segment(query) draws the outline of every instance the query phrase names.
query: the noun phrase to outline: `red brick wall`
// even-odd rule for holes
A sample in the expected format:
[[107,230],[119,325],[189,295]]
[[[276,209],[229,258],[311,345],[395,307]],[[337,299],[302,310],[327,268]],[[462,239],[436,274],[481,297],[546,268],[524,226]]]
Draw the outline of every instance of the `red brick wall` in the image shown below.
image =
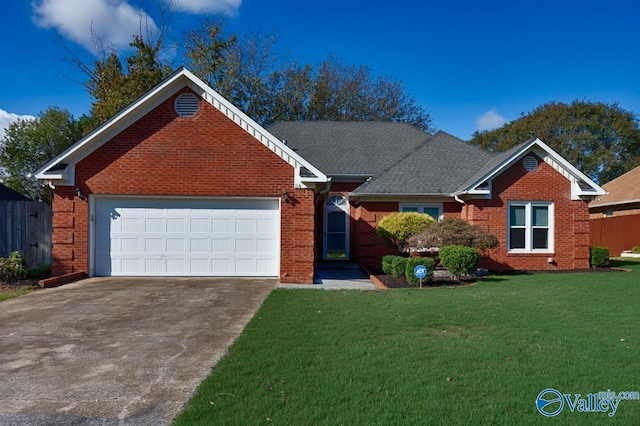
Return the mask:
[[[281,281],[311,283],[313,278],[314,194],[311,190],[294,189],[294,169],[203,99],[200,103],[200,112],[192,118],[178,117],[174,110],[174,96],[143,117],[76,165],[76,185],[85,195],[92,194],[178,196],[281,197],[283,190],[290,193],[291,203],[281,203],[281,260],[280,271]],[[88,270],[88,208],[86,202],[73,197],[73,187],[57,187],[54,202],[54,245],[53,249],[54,273],[59,274]]]
[[[495,234],[499,242],[499,247],[487,251],[491,258],[484,261],[482,266],[495,270],[548,270],[589,268],[589,222],[588,204],[584,201],[571,201],[571,184],[567,179],[545,162],[539,159],[539,166],[533,172],[526,172],[522,166],[522,161],[518,162],[504,172],[492,182],[493,199],[489,200],[471,200],[463,207],[462,218],[481,226],[487,231]],[[507,249],[507,210],[509,201],[548,201],[554,203],[554,252],[535,254],[508,254]],[[554,259],[554,263],[547,262],[550,257]]]
[[393,245],[387,242],[376,234],[376,228],[378,223],[382,218],[390,213],[399,211],[399,202],[362,202],[355,210],[355,228],[356,240],[353,244],[354,248],[352,257],[363,266],[371,270],[376,270],[380,269],[380,263],[382,256],[389,254],[398,254],[397,248]]
[[[544,270],[581,269],[589,267],[589,219],[588,204],[584,201],[571,201],[571,184],[567,179],[545,162],[539,159],[539,166],[532,172],[526,172],[519,161],[495,179],[492,184],[493,198],[489,200],[471,200],[464,204],[453,202],[443,204],[444,216],[459,217],[482,227],[485,231],[495,234],[499,242],[499,246],[487,251],[488,258],[484,259],[481,265],[493,270]],[[507,207],[509,201],[549,201],[554,203],[554,253],[521,254],[508,254],[507,249]],[[383,255],[396,253],[395,247],[391,247],[376,235],[375,229],[380,219],[391,212],[398,211],[399,202],[363,202],[354,211],[355,233],[352,244],[353,248],[352,258],[368,268],[376,270],[380,268],[380,260]],[[554,263],[547,262],[550,257],[554,259]]]

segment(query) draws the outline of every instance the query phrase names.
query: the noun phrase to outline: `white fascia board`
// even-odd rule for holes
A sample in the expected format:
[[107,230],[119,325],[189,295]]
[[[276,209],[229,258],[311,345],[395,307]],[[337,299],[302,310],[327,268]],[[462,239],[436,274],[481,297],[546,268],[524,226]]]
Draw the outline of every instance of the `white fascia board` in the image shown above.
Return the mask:
[[[213,89],[189,71],[184,68],[183,73],[193,82],[188,86],[197,93],[201,95],[204,99],[238,125],[244,130],[296,169],[297,179],[302,182],[328,182],[327,176],[274,136]],[[305,168],[315,175],[315,177],[300,177],[299,174],[301,166]]]
[[593,202],[589,204],[589,208],[591,209],[600,208],[613,207],[635,204],[640,204],[640,199],[632,199],[634,200],[618,201],[614,202],[606,203],[593,204]]
[[[578,199],[583,196],[592,196],[605,195],[607,192],[601,187],[566,160],[551,148],[539,139],[535,139],[536,146],[544,151],[547,155],[540,155],[540,153],[535,150],[536,154],[542,157],[545,161],[559,172],[564,175],[572,182],[572,199]],[[579,187],[579,180],[585,183],[593,190],[585,190]],[[570,176],[566,176],[567,172]]]
[[[63,179],[57,182],[62,185],[74,185],[73,173],[75,165],[105,143],[134,123],[144,115],[152,110],[185,86],[189,87],[256,139],[296,169],[296,185],[304,188],[303,182],[328,182],[328,177],[268,132],[218,93],[185,68],[182,68],[171,77],[156,87],[82,139],[49,162],[35,173],[36,179],[52,181],[52,175],[47,175],[46,170],[66,161],[72,179]],[[305,167],[316,177],[299,177],[300,166]]]
[[[51,180],[50,176],[45,171],[63,162],[70,164],[66,167],[72,171],[77,163],[128,127],[148,112],[160,104],[183,86],[176,86],[173,91],[167,92],[174,83],[184,75],[181,70],[130,105],[86,136],[50,161],[35,173],[36,179]],[[74,185],[73,179],[66,182],[64,178],[60,184]]]
[[[533,152],[572,182],[572,199],[578,199],[582,196],[594,196],[606,194],[606,191],[581,172],[551,148],[538,138],[536,138],[523,145],[518,151],[514,152],[511,156],[490,172],[486,174],[471,185],[468,190],[461,192],[461,194],[486,194],[489,192],[476,190],[475,188],[486,180],[490,181],[523,157],[529,152]],[[594,190],[592,191],[586,191],[580,188],[578,184],[580,180],[584,182]]]

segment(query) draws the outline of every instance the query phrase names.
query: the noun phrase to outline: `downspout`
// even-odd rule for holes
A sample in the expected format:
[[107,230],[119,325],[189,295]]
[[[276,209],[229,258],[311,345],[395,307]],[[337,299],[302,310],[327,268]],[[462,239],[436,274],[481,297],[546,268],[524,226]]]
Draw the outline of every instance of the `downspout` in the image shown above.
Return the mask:
[[[460,198],[458,194],[454,194],[454,200],[463,205],[464,207],[465,205],[465,201]],[[468,221],[468,209],[465,209],[465,221],[469,222]]]

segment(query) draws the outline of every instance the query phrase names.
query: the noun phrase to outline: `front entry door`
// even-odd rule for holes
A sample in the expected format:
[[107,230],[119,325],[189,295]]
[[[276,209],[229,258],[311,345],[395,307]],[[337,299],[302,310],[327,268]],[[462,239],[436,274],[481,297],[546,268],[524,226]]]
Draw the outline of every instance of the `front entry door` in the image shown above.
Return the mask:
[[323,258],[326,260],[347,260],[349,257],[349,217],[348,213],[349,205],[345,198],[341,196],[331,196],[326,204],[324,211]]

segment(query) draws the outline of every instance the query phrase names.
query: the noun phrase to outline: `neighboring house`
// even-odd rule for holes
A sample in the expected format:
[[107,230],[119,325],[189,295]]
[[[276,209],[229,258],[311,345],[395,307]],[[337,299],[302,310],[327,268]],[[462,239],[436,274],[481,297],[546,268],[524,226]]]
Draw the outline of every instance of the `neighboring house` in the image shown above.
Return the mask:
[[541,141],[534,139],[496,157],[445,133],[428,134],[402,123],[307,122],[279,123],[266,130],[184,68],[37,171],[37,178],[55,186],[53,247],[54,275],[85,271],[90,275],[261,276],[279,277],[282,282],[311,283],[318,260],[354,260],[369,268],[378,268],[381,255],[393,250],[374,233],[379,219],[393,211],[422,211],[438,217],[459,216],[498,236],[500,246],[489,251],[486,266],[496,269],[572,269],[589,267],[588,200],[605,192]]
[[0,201],[30,201],[32,200],[28,197],[0,183]]
[[608,192],[596,198],[589,204],[590,218],[590,234],[592,246],[603,246],[609,248],[611,256],[617,256],[624,252],[640,245],[640,167],[637,167],[602,186]]
[[589,203],[589,209],[592,219],[598,218],[640,214],[640,167],[636,167],[630,171],[607,183],[602,186],[607,193],[599,196]]

